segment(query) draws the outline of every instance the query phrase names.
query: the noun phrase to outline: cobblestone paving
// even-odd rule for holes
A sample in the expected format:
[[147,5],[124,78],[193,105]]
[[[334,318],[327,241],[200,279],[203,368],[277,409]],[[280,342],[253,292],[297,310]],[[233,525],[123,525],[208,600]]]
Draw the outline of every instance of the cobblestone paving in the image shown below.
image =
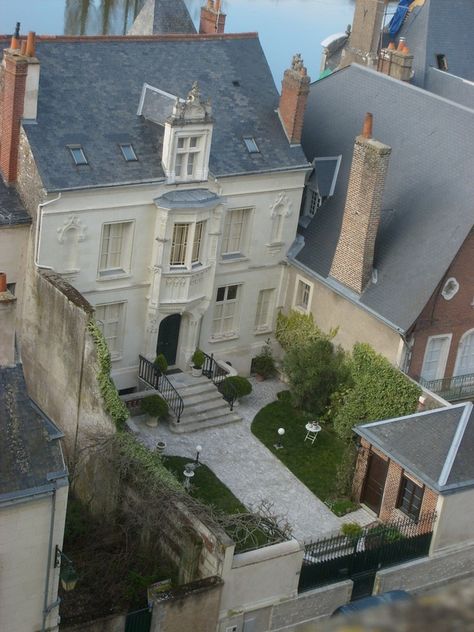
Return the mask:
[[190,461],[195,458],[197,444],[202,446],[201,459],[248,509],[256,505],[264,498],[271,501],[277,514],[286,518],[293,527],[294,537],[306,542],[339,530],[341,523],[354,521],[364,524],[374,521],[363,509],[339,519],[304,485],[251,433],[250,426],[257,412],[265,405],[276,399],[276,393],[288,387],[277,380],[258,382],[251,378],[253,391],[240,405],[237,411],[244,421],[185,434],[174,434],[164,424],[154,428],[148,428],[141,418],[134,418],[131,427],[138,431],[139,439],[153,450],[159,439],[167,443],[165,454],[189,456]]

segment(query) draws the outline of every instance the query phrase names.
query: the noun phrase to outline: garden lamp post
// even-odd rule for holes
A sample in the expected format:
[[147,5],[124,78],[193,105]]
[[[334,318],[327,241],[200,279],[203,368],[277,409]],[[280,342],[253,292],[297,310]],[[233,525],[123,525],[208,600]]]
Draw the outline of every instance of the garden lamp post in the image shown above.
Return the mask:
[[78,576],[74,568],[71,560],[61,551],[56,544],[55,555],[55,560],[54,567],[56,568],[60,567],[60,579],[63,589],[68,592],[74,590],[78,580]]
[[283,448],[281,441],[285,433],[285,429],[281,427],[280,427],[277,432],[278,434],[278,441],[274,446],[277,450]]
[[201,445],[197,445],[196,448],[196,452],[195,465],[196,467],[200,465],[199,461],[200,455],[200,454],[202,451],[202,447]]

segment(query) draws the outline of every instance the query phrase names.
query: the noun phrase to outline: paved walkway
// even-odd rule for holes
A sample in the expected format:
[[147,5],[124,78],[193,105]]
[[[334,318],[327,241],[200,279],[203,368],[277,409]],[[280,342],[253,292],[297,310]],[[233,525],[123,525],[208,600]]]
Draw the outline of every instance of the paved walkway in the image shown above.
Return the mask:
[[293,527],[294,537],[306,542],[339,530],[342,522],[358,522],[364,525],[374,520],[364,509],[340,518],[336,516],[304,485],[251,433],[250,426],[257,412],[265,405],[276,399],[276,393],[287,387],[276,379],[257,382],[251,377],[253,392],[240,403],[237,411],[244,421],[185,434],[174,434],[164,424],[154,428],[148,428],[142,419],[136,417],[132,420],[142,442],[153,449],[159,439],[167,443],[165,454],[188,456],[192,461],[195,457],[197,444],[202,446],[201,459],[248,509],[254,507],[263,499],[271,500],[276,514],[286,518]]

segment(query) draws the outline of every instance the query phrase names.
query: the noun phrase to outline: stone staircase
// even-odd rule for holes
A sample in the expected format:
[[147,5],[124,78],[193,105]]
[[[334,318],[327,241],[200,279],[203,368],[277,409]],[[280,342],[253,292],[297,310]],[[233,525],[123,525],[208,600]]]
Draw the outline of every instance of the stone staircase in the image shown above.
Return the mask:
[[185,433],[241,421],[241,417],[235,411],[231,411],[229,406],[211,380],[204,376],[194,377],[187,373],[180,373],[168,376],[170,381],[183,399],[184,403],[184,409],[179,424],[173,416],[170,422],[170,430],[176,433]]

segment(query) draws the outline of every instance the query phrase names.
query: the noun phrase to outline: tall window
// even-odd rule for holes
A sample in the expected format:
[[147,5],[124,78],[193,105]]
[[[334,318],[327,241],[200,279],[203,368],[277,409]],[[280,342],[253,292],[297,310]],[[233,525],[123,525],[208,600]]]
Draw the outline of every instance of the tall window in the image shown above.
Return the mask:
[[311,292],[311,286],[305,282],[300,279],[298,282],[295,299],[295,305],[300,308],[306,311],[309,309]]
[[402,477],[397,506],[402,512],[415,520],[419,517],[423,496],[423,488],[415,483],[404,475]]
[[205,221],[201,221],[196,223],[195,227],[191,260],[191,262],[193,265],[197,264],[201,262],[201,251],[204,231]]
[[268,331],[271,327],[272,313],[273,307],[274,289],[267,289],[265,290],[261,290],[258,297],[255,324],[255,331]]
[[115,222],[103,224],[99,266],[99,272],[100,276],[104,276],[128,273],[130,268],[131,248],[132,244],[133,222]]
[[122,355],[122,343],[125,303],[123,302],[98,305],[96,307],[96,320],[106,340],[112,359],[116,359]]
[[460,341],[457,354],[455,370],[455,375],[465,375],[474,373],[474,330],[471,330],[463,335]]
[[189,224],[182,223],[174,224],[170,261],[170,265],[185,265],[186,261],[186,253],[188,241]]
[[250,209],[235,209],[227,212],[225,219],[222,246],[222,256],[241,256],[245,250],[247,233],[247,227],[250,214]]
[[423,379],[428,381],[440,379],[444,376],[445,367],[450,345],[451,335],[443,335],[441,336],[433,336],[428,339],[427,343],[421,372],[421,376]]
[[170,265],[184,267],[188,269],[202,262],[202,254],[204,239],[206,221],[201,221],[194,224],[188,223],[180,223],[174,224],[171,248],[170,261]]
[[235,335],[236,330],[239,289],[239,285],[232,285],[228,286],[220,287],[217,290],[216,301],[213,318],[212,333],[212,337],[222,337]]
[[198,155],[201,150],[201,136],[191,136],[189,137],[177,137],[177,143],[175,165],[175,177],[178,179],[192,179],[195,175],[198,159]]

